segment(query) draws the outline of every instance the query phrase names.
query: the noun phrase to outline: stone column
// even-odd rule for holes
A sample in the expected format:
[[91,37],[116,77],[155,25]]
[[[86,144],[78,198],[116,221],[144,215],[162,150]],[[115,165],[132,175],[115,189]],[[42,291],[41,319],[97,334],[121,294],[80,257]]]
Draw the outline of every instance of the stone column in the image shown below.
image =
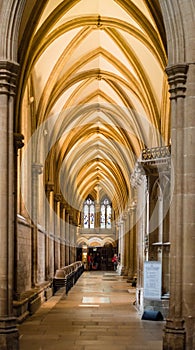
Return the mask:
[[54,230],[53,217],[54,213],[53,208],[53,202],[54,194],[53,196],[54,190],[54,184],[50,182],[49,182],[45,184],[46,190],[46,194],[47,200],[46,204],[45,219],[46,235],[45,240],[46,238],[45,247],[45,260],[46,264],[45,269],[46,279],[49,279],[53,277],[54,271],[54,262],[53,264],[54,256],[54,251],[53,253],[54,247],[53,249],[54,243]]
[[[162,256],[162,294],[168,296],[169,296],[170,290],[170,239],[169,230],[170,226],[169,217],[169,209],[167,213],[166,210],[166,205],[164,205],[163,210],[163,237]],[[168,198],[165,198],[164,202],[165,204],[165,200],[170,202],[170,197],[166,197]],[[170,189],[169,187],[169,191],[170,193]]]
[[137,214],[136,220],[137,224],[137,238],[136,242],[137,246],[137,279],[136,298],[136,302],[140,312],[142,313],[144,308],[143,301],[144,303],[143,296],[143,286],[144,262],[145,258],[144,253],[144,241],[146,230],[146,203],[147,183],[147,179],[144,173],[142,168],[139,163],[136,163],[134,171],[131,177],[131,186],[137,189],[137,210],[136,214]]
[[[24,137],[22,134],[18,133],[14,133],[14,191],[15,195],[14,204],[14,268],[16,272],[17,270],[18,256],[17,248],[18,244],[17,224],[17,219],[18,207],[17,202],[18,186],[17,181],[18,171],[18,150],[22,148],[24,145]],[[18,275],[15,271],[14,276],[14,298],[16,298],[17,300],[18,286]]]
[[61,267],[65,266],[65,205],[62,201],[60,209],[61,214],[60,215],[61,218],[60,223],[60,265]]
[[70,263],[73,263],[74,261],[74,230],[73,219],[71,215],[69,217],[69,223],[70,231],[69,229],[70,234],[69,238],[70,236]]
[[130,219],[130,224],[129,243],[130,247],[129,258],[129,266],[128,277],[130,280],[134,280],[132,279],[137,276],[136,251],[136,203],[135,205],[134,201],[130,207],[130,211],[129,213]]
[[120,221],[117,221],[116,225],[116,229],[118,240],[118,255],[120,258],[121,254],[121,234],[120,225]]
[[129,212],[127,212],[124,216],[124,234],[125,248],[124,246],[125,251],[125,255],[124,272],[124,276],[128,276],[129,264],[130,246],[129,227],[130,229],[129,218]]
[[66,266],[69,265],[70,261],[70,234],[69,229],[70,231],[69,218],[69,214],[68,210],[66,210],[65,215],[65,228],[66,244],[66,251],[65,260]]
[[0,212],[0,346],[1,350],[19,350],[19,345],[18,330],[16,326],[16,320],[13,316],[13,295],[14,269],[14,234],[13,230],[14,216],[14,189],[13,191],[14,179],[13,133],[14,107],[15,85],[19,68],[18,64],[14,62],[4,61],[0,61],[0,137],[1,143],[0,166],[1,173],[0,186],[0,201],[1,205]]
[[55,211],[54,209],[55,214],[54,218],[54,222],[55,228],[54,226],[55,231],[54,246],[54,272],[58,269],[60,268],[60,205],[61,195],[59,194],[55,194],[54,197],[54,203]]
[[125,247],[124,230],[124,222],[123,217],[120,222],[120,229],[119,233],[120,239],[120,274],[123,275],[124,273],[125,256]]
[[34,163],[36,164],[32,164],[32,222],[33,220],[32,236],[32,284],[33,288],[38,282],[38,240],[37,242],[38,236],[38,229],[37,227],[38,219],[38,177],[41,173],[42,175],[42,170],[43,166],[40,164]]
[[195,313],[194,302],[195,280],[194,265],[195,267],[195,244],[194,240],[195,204],[195,191],[194,187],[195,181],[195,122],[194,114],[195,108],[195,64],[189,64],[186,95],[185,100],[186,109],[184,123],[184,181],[183,188],[184,192],[183,199],[183,209],[184,213],[183,218],[184,218],[183,229],[184,244],[183,249],[184,249],[183,256],[183,269],[184,273],[183,278],[183,315],[185,320],[186,338],[186,346],[187,350],[195,347]]
[[146,230],[146,213],[145,209],[146,203],[146,196],[145,198],[147,183],[146,178],[147,177],[143,175],[141,184],[139,185],[137,190],[138,194],[138,198],[137,200],[138,204],[137,209],[137,258],[138,256],[137,263],[138,268],[137,273],[137,294],[139,301],[140,312],[142,313],[144,308],[143,301],[144,303],[143,297],[144,279],[143,281],[144,275],[144,263],[145,259],[144,248],[144,242]]
[[77,230],[77,226],[75,225],[73,226],[74,232],[74,243],[73,258],[73,262],[77,261],[76,260],[76,240]]
[[[173,192],[173,196],[170,209],[170,240],[171,244],[170,255],[170,301],[169,316],[166,321],[166,325],[164,330],[163,349],[178,350],[189,350],[193,347],[192,342],[193,344],[194,320],[195,314],[193,310],[194,300],[194,246],[193,237],[194,235],[192,225],[185,225],[185,220],[190,218],[193,223],[193,210],[190,211],[190,202],[191,196],[190,185],[192,178],[187,176],[191,173],[190,169],[191,165],[184,153],[190,154],[190,144],[192,145],[192,131],[190,127],[193,121],[189,119],[185,109],[185,104],[186,82],[188,69],[188,65],[184,64],[177,64],[166,69],[170,86],[171,112],[172,121],[171,125],[172,129],[172,137],[171,141],[172,149],[172,160],[173,168],[171,180],[171,185],[174,186]],[[192,347],[186,346],[186,326],[187,328],[187,337],[191,338],[190,342]],[[185,148],[185,142],[189,145],[189,149]],[[184,124],[190,122],[188,127]]]

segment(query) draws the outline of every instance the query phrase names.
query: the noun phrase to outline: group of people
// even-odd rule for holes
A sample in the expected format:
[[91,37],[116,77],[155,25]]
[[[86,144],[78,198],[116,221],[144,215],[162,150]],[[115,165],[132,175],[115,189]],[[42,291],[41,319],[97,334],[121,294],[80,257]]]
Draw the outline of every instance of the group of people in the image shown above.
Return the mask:
[[100,269],[101,260],[100,255],[99,253],[98,253],[93,256],[91,252],[88,256],[88,266],[89,270],[96,270]]
[[[87,260],[88,264],[88,268],[90,271],[93,270],[100,270],[101,268],[101,258],[99,253],[98,252],[95,254],[91,254],[93,253],[88,254],[88,258]],[[113,258],[112,256],[113,270],[116,271],[117,269],[117,267],[120,261],[120,256],[117,256],[117,254],[114,254]]]

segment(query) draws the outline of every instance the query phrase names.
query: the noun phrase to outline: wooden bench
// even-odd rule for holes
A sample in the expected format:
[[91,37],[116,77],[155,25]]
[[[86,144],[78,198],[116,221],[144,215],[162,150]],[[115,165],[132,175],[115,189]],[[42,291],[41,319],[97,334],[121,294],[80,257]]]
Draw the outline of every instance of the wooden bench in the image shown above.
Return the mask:
[[74,285],[77,281],[79,277],[80,277],[84,270],[82,262],[79,261],[63,267],[61,269],[57,270],[56,271],[53,281],[54,294],[59,289],[63,287],[65,287],[65,291],[67,295],[69,291]]

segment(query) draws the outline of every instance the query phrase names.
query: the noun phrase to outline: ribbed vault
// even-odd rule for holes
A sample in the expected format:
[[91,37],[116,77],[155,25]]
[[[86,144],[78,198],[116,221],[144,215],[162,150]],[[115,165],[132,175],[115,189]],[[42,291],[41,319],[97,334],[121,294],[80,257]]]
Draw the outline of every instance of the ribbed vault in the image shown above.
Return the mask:
[[[19,43],[20,47],[19,56],[21,67],[21,78],[19,82],[20,94],[16,103],[17,113],[16,130],[25,133],[27,111],[30,107],[32,132],[27,139],[39,128],[36,141],[42,145],[42,131],[47,135],[44,170],[45,180],[55,183],[55,192],[63,194],[65,201],[73,208],[80,211],[84,199],[90,194],[96,198],[97,184],[101,195],[107,194],[112,201],[115,212],[117,216],[130,204],[131,196],[130,175],[143,147],[155,147],[169,142],[169,110],[167,82],[164,71],[167,61],[165,45],[165,34],[158,2],[153,0],[153,4],[146,0],[83,0],[63,1],[49,0],[42,3],[42,11],[36,12],[37,2],[34,2],[34,12],[28,12],[28,0],[21,24]],[[33,154],[35,163],[44,163],[43,155],[38,151]]]

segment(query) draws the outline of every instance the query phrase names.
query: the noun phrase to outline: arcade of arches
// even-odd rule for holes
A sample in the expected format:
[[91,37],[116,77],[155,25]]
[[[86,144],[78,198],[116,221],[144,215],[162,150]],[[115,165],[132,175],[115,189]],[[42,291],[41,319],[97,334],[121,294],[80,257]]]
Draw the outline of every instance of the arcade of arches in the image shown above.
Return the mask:
[[160,296],[155,304],[166,319],[163,338],[163,350],[191,350],[195,348],[195,311],[194,307],[195,285],[194,268],[195,264],[194,223],[195,202],[194,185],[194,149],[195,59],[194,0],[1,0],[0,7],[0,134],[1,143],[0,166],[1,171],[0,196],[0,349],[5,350],[19,350],[19,336],[17,326],[17,318],[23,319],[29,311],[28,306],[32,296],[41,297],[45,290],[51,289],[53,278],[57,269],[81,259],[87,269],[86,254],[96,250],[105,256],[101,269],[111,269],[110,259],[113,253],[120,255],[119,273],[129,280],[137,279],[136,292],[136,305],[140,313],[147,307],[154,305],[152,296],[145,298],[144,266],[152,266],[152,262],[160,266]]

